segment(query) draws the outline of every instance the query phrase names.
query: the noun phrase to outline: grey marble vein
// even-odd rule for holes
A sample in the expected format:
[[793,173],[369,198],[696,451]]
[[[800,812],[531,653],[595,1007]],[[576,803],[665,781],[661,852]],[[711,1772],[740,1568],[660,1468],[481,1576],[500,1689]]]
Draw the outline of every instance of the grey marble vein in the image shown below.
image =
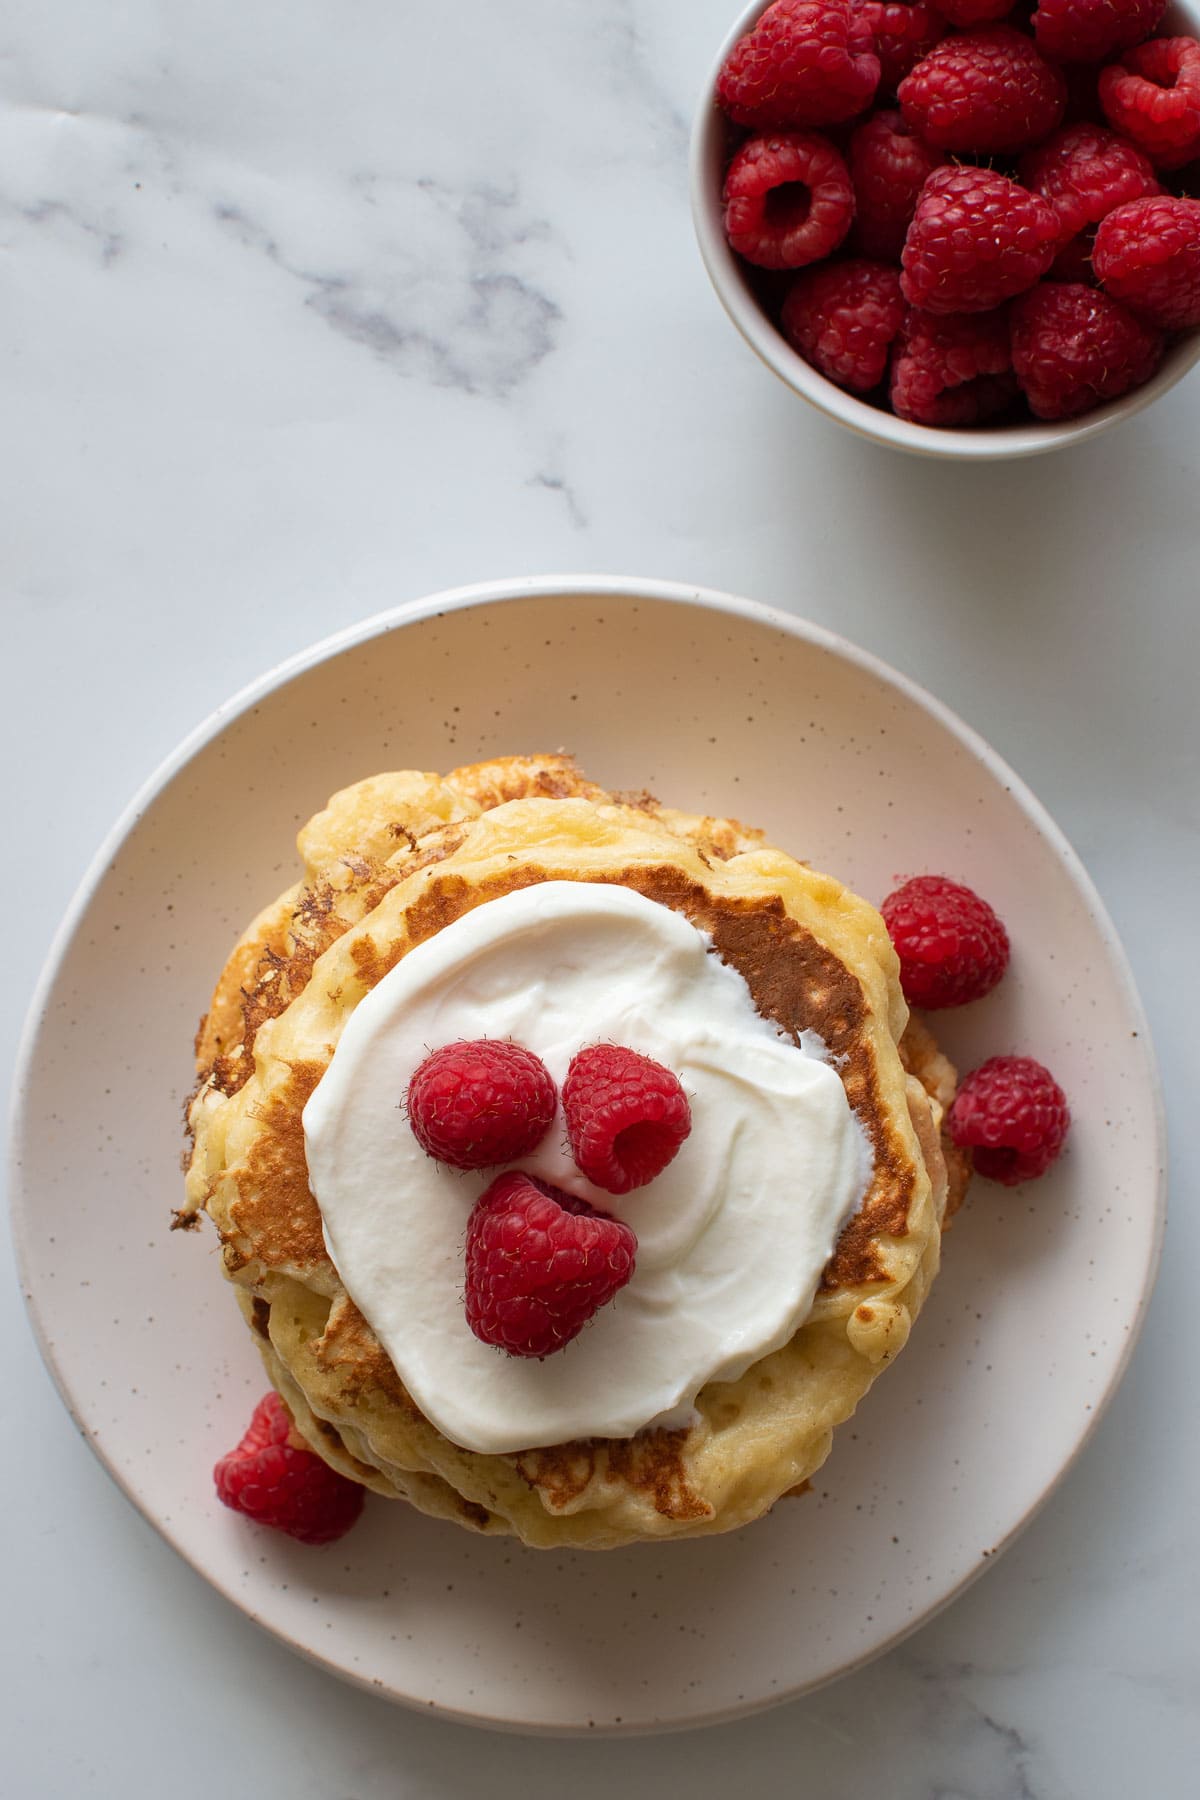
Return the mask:
[[1001,1751],[1010,1783],[1005,1795],[1011,1793],[1013,1800],[1045,1800],[1046,1789],[1032,1785],[1030,1774],[1032,1751],[1021,1733],[1013,1726],[996,1719],[986,1712],[980,1712],[979,1716],[982,1723],[992,1735]]
[[[524,210],[515,189],[482,184],[458,190],[426,177],[410,185],[361,176],[350,187],[360,205],[385,212],[395,202],[397,225],[381,231],[358,269],[325,268],[284,248],[277,236],[239,204],[223,200],[214,207],[215,216],[246,248],[255,250],[307,288],[304,303],[334,331],[365,348],[403,376],[476,396],[504,399],[526,380],[555,347],[563,314],[537,283],[513,267],[516,251],[553,240],[550,228]],[[420,210],[433,210],[444,220],[449,233],[422,237],[420,250],[396,241],[403,236],[399,221],[415,196]],[[445,259],[438,258],[436,244],[446,245]]]
[[[646,41],[642,20],[644,10],[632,0],[619,0],[596,13],[593,27],[594,41],[601,57],[597,65],[626,110],[653,125],[650,146],[654,160],[678,171],[681,182],[685,177],[686,152],[690,131],[690,119],[671,101],[658,72],[655,57]],[[628,151],[640,164],[644,164],[648,147],[646,133],[641,133]],[[613,155],[619,157],[623,151],[619,142],[612,146]]]
[[527,485],[543,489],[560,497],[566,509],[570,523],[577,530],[587,529],[588,519],[572,486],[562,474],[539,470],[530,480]]
[[96,255],[102,267],[108,267],[119,257],[124,247],[124,240],[120,234],[88,218],[75,206],[60,200],[45,198],[29,204],[13,206],[12,211],[27,223],[35,227],[48,227],[62,235],[66,232],[80,239]]
[[[1010,1667],[985,1667],[971,1660],[933,1658],[922,1652],[919,1641],[896,1652],[891,1666],[921,1693],[924,1718],[922,1736],[931,1749],[932,1776],[925,1791],[928,1800],[1078,1800],[1056,1777],[1027,1725],[1014,1723],[1009,1709],[997,1703],[1011,1688],[1014,1698],[1023,1691],[1013,1685],[1022,1672]],[[963,1770],[969,1768],[971,1779],[964,1785]]]

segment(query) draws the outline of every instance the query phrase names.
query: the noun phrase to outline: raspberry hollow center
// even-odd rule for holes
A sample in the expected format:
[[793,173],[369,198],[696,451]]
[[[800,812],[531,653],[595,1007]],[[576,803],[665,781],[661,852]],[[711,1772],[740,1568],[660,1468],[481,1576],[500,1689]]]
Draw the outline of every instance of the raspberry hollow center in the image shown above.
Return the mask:
[[674,1130],[659,1121],[646,1120],[627,1127],[618,1133],[613,1143],[612,1152],[614,1159],[627,1173],[632,1187],[639,1187],[654,1177],[673,1155],[679,1144]]
[[770,190],[766,197],[764,213],[766,222],[772,229],[783,232],[799,228],[807,222],[812,209],[812,189],[805,183],[797,181],[782,183]]

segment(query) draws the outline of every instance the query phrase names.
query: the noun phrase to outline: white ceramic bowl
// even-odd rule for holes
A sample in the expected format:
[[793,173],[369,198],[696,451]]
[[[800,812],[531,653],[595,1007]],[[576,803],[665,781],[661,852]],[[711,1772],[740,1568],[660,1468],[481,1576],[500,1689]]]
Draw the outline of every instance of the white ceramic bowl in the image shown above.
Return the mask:
[[[969,729],[898,673],[818,628],[739,599],[663,582],[563,576],[483,585],[381,615],[283,665],[220,708],[151,778],[103,845],[58,936],[33,1007],[17,1081],[12,1192],[23,1284],[48,1364],[89,1443],[134,1503],[210,1583],[285,1643],[376,1693],[460,1719],[525,1730],[630,1732],[723,1719],[811,1689],[895,1643],[988,1567],[1056,1484],[1092,1431],[1126,1364],[1150,1292],[1163,1224],[1163,1127],[1152,1049],[1120,945],[1080,862],[1021,780]],[[447,768],[478,757],[563,744],[606,786],[653,789],[681,808],[739,814],[876,899],[903,873],[946,869],[988,894],[1009,926],[1014,962],[997,994],[938,1022],[943,1042],[965,1070],[992,1053],[1029,1049],[1052,1066],[1069,1094],[1074,1119],[1068,1151],[1033,1191],[981,1187],[966,1206],[914,1340],[840,1437],[811,1494],[741,1532],[697,1542],[561,1555],[476,1536],[375,1498],[348,1538],[315,1552],[248,1524],[215,1502],[210,1469],[240,1434],[265,1381],[256,1351],[215,1263],[212,1234],[170,1233],[193,1030],[215,974],[245,921],[292,876],[295,828],[336,788],[379,768]]]
[[[934,457],[981,460],[1026,457],[1088,440],[1142,410],[1179,381],[1200,357],[1200,330],[1185,335],[1169,348],[1156,375],[1141,387],[1073,421],[1033,422],[968,429],[933,428],[907,422],[840,389],[794,351],[763,309],[748,278],[748,266],[730,249],[723,227],[722,189],[728,157],[728,123],[714,99],[717,76],[731,49],[766,9],[767,0],[754,0],[738,17],[716,55],[702,94],[692,133],[690,168],[693,217],[703,260],[718,296],[734,324],[764,363],[801,397],[838,422],[874,442]],[[1168,9],[1161,32],[1200,36],[1200,0],[1176,0]]]

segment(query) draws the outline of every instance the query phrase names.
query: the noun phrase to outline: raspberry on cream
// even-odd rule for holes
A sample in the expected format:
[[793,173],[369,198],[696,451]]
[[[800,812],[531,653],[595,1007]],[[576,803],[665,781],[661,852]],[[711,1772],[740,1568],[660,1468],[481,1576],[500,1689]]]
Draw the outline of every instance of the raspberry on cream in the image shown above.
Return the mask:
[[467,1224],[465,1311],[473,1335],[510,1355],[541,1358],[559,1353],[632,1277],[636,1264],[636,1238],[625,1222],[595,1211],[588,1203],[520,1171],[510,1170],[491,1183],[473,1209]]
[[[735,1378],[790,1338],[807,1315],[838,1234],[861,1200],[870,1173],[868,1145],[835,1069],[805,1040],[795,1045],[759,1014],[742,977],[712,954],[708,940],[683,916],[620,885],[548,881],[482,904],[409,952],[357,1006],[304,1113],[307,1162],[330,1257],[418,1406],[450,1441],[479,1452],[508,1452],[590,1436],[627,1437],[652,1424],[677,1420],[708,1380]],[[433,1045],[477,1037],[514,1039],[541,1058],[560,1089],[574,1054],[586,1044],[619,1042],[675,1071],[691,1103],[692,1131],[659,1177],[618,1197],[591,1186],[572,1160],[560,1116],[537,1149],[515,1165],[625,1221],[637,1235],[637,1267],[631,1280],[566,1349],[544,1361],[509,1358],[473,1336],[463,1311],[463,1241],[482,1179],[429,1161],[409,1129],[401,1102],[413,1073]]]
[[408,1083],[406,1106],[410,1127],[426,1154],[457,1169],[481,1169],[509,1163],[537,1147],[555,1118],[558,1089],[539,1058],[521,1046],[505,1040],[458,1041],[437,1047],[419,1066]]
[[623,1045],[598,1044],[582,1048],[571,1061],[561,1095],[570,1151],[580,1172],[608,1193],[619,1194],[641,1186],[660,1175],[691,1131],[691,1116],[687,1097],[675,1073]]

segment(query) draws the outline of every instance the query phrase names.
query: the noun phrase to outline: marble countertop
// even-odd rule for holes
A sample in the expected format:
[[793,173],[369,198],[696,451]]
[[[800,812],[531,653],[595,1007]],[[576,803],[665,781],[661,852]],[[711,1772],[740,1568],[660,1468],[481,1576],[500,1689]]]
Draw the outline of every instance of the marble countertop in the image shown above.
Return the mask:
[[120,7],[14,2],[0,34],[0,353],[5,371],[4,730],[9,856],[0,1047],[6,1084],[39,962],[91,851],[149,769],[218,702],[285,654],[389,604],[476,579],[568,569],[660,576],[725,588],[826,623],[913,675],[973,723],[1027,779],[1080,849],[1125,939],[1156,1035],[1173,1126],[1172,1208],[1163,1270],[1140,1348],[1102,1425],[1059,1491],[993,1571],[898,1650],[829,1689],[755,1719],[666,1739],[582,1744],[497,1737],[411,1714],[341,1685],[266,1639],[173,1556],[87,1453],[41,1366],[5,1256],[3,1416],[10,1455],[4,1698],[6,1791],[17,1797],[153,1792],[449,1800],[463,1794],[677,1792],[861,1796],[883,1779],[898,1800],[1060,1800],[1182,1791],[1200,1746],[1195,1500],[1200,1477],[1190,1345],[1200,1157],[1186,1127],[1200,1083],[1192,1010],[1198,856],[1200,585],[1196,505],[1200,375],[1118,431],[1067,455],[1002,467],[941,467],[870,448],[807,410],[754,361],[710,293],[691,234],[685,164],[690,116],[731,0],[461,0],[452,13],[368,0],[122,0]]

